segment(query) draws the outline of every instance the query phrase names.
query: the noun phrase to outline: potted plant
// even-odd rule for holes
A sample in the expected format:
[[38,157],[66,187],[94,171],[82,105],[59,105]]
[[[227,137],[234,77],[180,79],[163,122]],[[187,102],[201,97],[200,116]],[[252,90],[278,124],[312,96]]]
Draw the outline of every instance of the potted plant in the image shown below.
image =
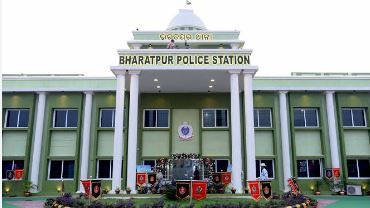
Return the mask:
[[108,194],[109,190],[110,192],[109,188],[105,188],[102,190],[103,194]]
[[120,188],[118,187],[116,187],[115,192],[117,194],[121,193],[120,192]]
[[24,184],[24,196],[28,197],[32,195],[31,194],[30,189],[33,188],[37,188],[37,186],[30,181],[25,181]]
[[126,193],[129,194],[131,193],[131,188],[127,186],[126,189]]

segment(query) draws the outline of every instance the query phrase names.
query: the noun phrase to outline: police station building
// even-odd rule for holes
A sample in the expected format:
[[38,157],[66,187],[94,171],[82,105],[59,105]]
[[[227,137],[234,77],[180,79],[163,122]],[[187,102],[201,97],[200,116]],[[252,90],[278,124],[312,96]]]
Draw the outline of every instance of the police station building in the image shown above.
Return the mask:
[[[288,77],[258,77],[258,66],[252,64],[252,49],[244,49],[244,41],[239,39],[239,31],[218,31],[208,30],[200,18],[191,10],[180,10],[170,23],[166,30],[152,31],[133,31],[133,40],[128,41],[128,49],[118,49],[117,65],[110,68],[115,77],[86,77],[82,75],[3,75],[2,162],[3,192],[22,194],[24,181],[31,181],[39,187],[32,190],[41,194],[57,194],[63,179],[66,192],[82,191],[80,179],[98,178],[103,181],[102,188],[125,190],[126,186],[136,190],[136,166],[144,164],[154,167],[160,158],[170,158],[174,153],[198,154],[203,158],[212,158],[216,172],[232,170],[232,185],[240,194],[245,190],[247,180],[255,180],[259,177],[261,164],[265,164],[274,191],[289,191],[288,178],[295,176],[302,191],[309,193],[317,180],[325,177],[325,168],[339,168],[341,180],[348,184],[358,184],[369,190],[366,184],[370,178],[370,127],[370,74],[350,73],[293,73]],[[22,178],[8,180],[6,176],[7,170],[24,169]],[[321,187],[322,191],[329,193],[329,186],[324,183]],[[165,178],[171,178],[170,166]]]

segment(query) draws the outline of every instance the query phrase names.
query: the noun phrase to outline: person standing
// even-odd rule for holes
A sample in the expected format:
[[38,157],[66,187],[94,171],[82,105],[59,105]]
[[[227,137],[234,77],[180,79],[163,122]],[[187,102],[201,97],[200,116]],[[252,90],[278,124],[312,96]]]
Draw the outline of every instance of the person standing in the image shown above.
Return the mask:
[[266,168],[266,164],[265,163],[261,163],[261,169],[260,176],[260,180],[264,180],[262,181],[268,180],[268,172]]

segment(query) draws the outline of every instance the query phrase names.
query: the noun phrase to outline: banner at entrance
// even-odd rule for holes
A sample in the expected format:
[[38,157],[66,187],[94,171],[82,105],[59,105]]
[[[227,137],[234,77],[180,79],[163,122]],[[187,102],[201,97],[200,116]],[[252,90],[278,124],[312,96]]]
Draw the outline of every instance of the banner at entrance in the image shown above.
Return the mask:
[[179,199],[185,199],[189,197],[190,197],[190,181],[180,181],[176,182],[176,197]]
[[212,173],[212,181],[217,184],[221,182],[221,174],[219,173]]
[[152,184],[152,185],[156,183],[156,173],[149,173],[148,176],[148,183]]
[[298,194],[296,193],[300,192],[298,185],[296,182],[295,178],[294,177],[289,179],[288,180],[288,184],[289,184],[291,188],[291,192],[295,194]]
[[146,173],[137,173],[136,176],[136,181],[137,185],[141,186],[145,184],[146,183],[147,175]]
[[260,184],[261,182],[261,187],[263,195],[266,200],[270,200],[272,198],[272,194],[271,181],[261,181]]
[[81,182],[83,186],[84,190],[87,195],[90,195],[91,194],[90,190],[91,182],[90,180],[81,180]]
[[222,174],[221,172],[222,178],[222,184],[226,185],[231,183],[231,172],[223,172]]
[[14,171],[12,170],[7,170],[6,173],[6,177],[8,180],[12,180],[14,177]]
[[204,181],[192,181],[192,197],[197,200],[201,200],[205,198],[206,198],[207,187],[207,183]]
[[91,196],[93,200],[96,200],[100,198],[101,196],[101,180],[92,180],[91,182],[92,192]]
[[335,178],[339,178],[340,176],[340,168],[333,168],[333,174]]
[[23,174],[24,170],[22,169],[15,169],[14,172],[14,176],[16,180],[21,180],[23,178]]
[[328,180],[332,180],[333,178],[333,169],[331,168],[326,168],[325,171],[325,176]]
[[252,197],[256,202],[259,201],[261,196],[260,197],[261,192],[260,194],[260,188],[259,181],[248,181],[248,185],[250,194]]

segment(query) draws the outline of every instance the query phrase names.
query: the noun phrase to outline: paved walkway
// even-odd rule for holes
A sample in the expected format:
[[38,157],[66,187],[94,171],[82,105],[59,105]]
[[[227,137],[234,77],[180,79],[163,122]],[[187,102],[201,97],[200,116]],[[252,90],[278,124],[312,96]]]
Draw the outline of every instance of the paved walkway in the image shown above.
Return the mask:
[[[310,196],[318,200],[319,204],[318,208],[370,208],[370,196]],[[5,208],[42,208],[46,198],[44,197],[32,197],[28,198],[20,197],[14,198],[2,198],[2,207]],[[223,198],[231,198],[230,196],[226,196]],[[240,198],[244,198],[246,196],[240,196]],[[109,198],[116,198],[114,197],[106,197]],[[118,198],[124,198],[123,196]],[[144,198],[143,196],[139,198]]]

